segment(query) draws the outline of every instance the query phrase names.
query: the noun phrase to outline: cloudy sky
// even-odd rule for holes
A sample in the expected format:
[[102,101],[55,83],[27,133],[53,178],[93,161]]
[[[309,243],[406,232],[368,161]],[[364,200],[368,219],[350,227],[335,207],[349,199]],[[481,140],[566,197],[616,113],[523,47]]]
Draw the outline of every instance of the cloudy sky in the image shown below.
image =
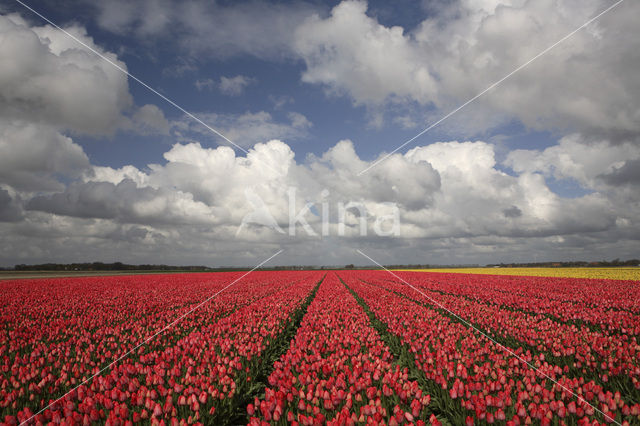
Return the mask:
[[621,3],[399,150],[395,149],[616,3],[611,0],[469,0],[286,2],[247,1],[109,0],[22,1],[64,30],[57,29],[15,0],[0,1],[0,264],[87,261],[221,265],[254,265],[282,249],[274,264],[367,264],[356,248],[382,263],[476,263],[640,257],[640,51],[639,2],[630,0]]

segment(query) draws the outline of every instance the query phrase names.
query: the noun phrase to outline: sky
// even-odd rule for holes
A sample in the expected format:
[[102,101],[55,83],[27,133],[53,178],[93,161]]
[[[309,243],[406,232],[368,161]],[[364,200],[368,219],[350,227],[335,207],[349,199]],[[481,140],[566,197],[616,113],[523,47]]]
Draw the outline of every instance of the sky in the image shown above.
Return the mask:
[[270,263],[316,265],[371,264],[358,250],[382,264],[475,264],[627,258],[640,258],[640,30],[636,21],[640,4],[631,0],[550,0],[298,1],[110,0],[0,1],[0,265],[90,261],[220,266],[253,266],[282,250]]

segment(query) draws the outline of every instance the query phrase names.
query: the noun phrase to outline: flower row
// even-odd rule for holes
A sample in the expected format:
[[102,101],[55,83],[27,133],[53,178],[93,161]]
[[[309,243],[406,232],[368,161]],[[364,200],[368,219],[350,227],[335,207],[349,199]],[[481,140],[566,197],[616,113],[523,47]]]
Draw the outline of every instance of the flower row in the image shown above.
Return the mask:
[[[27,347],[39,349],[31,353],[8,351],[3,356],[3,379],[0,388],[0,403],[16,414],[7,414],[4,420],[9,423],[22,422],[72,389],[77,388],[33,419],[44,423],[66,419],[75,423],[143,421],[148,422],[183,420],[194,424],[204,417],[212,418],[219,409],[223,414],[234,409],[232,401],[238,390],[252,381],[249,373],[259,360],[260,354],[283,329],[293,311],[299,307],[323,275],[316,273],[293,272],[277,275],[257,272],[238,282],[195,310],[198,305],[240,277],[238,273],[205,275],[173,275],[166,282],[156,277],[142,276],[125,278],[123,282],[134,282],[133,288],[113,280],[110,291],[104,293],[107,299],[120,292],[122,296],[112,307],[95,293],[96,306],[108,306],[104,309],[88,308],[85,314],[101,324],[98,332],[78,326],[60,338],[59,322],[82,323],[87,322],[76,309],[94,290],[86,283],[82,286],[72,281],[70,285],[49,288],[58,303],[68,303],[70,314],[64,315],[56,305],[34,298],[30,309],[23,314],[39,316],[41,311],[51,311],[53,315],[40,317],[40,327],[50,331],[53,343],[49,343],[34,329],[22,329],[23,333],[32,335]],[[146,338],[170,324],[170,328],[85,384],[77,386],[98,372],[103,365],[117,359]],[[160,307],[174,307],[171,315],[162,313]],[[188,313],[180,322],[172,324],[173,319]],[[135,286],[136,280],[148,283]],[[121,320],[131,315],[131,322]]]
[[421,390],[417,382],[409,380],[407,370],[395,365],[391,352],[371,325],[364,311],[333,272],[325,278],[314,301],[310,306],[287,353],[276,363],[263,399],[257,399],[246,408],[251,417],[251,424],[285,420],[293,424],[332,424],[379,423],[383,421],[390,425],[416,422],[421,423],[432,415],[427,416],[430,397]]
[[[632,407],[624,406],[618,395],[611,398],[597,384],[566,375],[566,370],[533,357],[531,353],[521,350],[507,351],[479,333],[437,309],[419,304],[406,298],[362,282],[356,274],[341,274],[347,284],[359,294],[378,318],[387,324],[390,332],[400,337],[414,355],[416,364],[429,379],[448,391],[450,396],[458,403],[451,407],[448,416],[457,423],[465,422],[473,424],[477,420],[492,423],[499,421],[508,421],[514,424],[524,424],[533,422],[565,424],[567,422],[622,421],[637,415]],[[364,281],[372,279],[364,275]]]
[[596,326],[607,332],[621,332],[625,334],[640,336],[640,287],[636,281],[593,280],[564,278],[524,277],[460,274],[443,274],[398,272],[399,276],[421,287],[458,296],[464,296],[481,302],[510,307],[524,311],[553,316],[564,322],[584,322],[588,325]]

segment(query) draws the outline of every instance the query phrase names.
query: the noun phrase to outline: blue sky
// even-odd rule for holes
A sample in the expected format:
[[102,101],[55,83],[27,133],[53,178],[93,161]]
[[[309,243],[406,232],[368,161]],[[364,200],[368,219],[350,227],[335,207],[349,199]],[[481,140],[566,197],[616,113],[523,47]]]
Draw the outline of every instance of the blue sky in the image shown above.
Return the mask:
[[[0,111],[6,173],[0,174],[1,216],[7,237],[24,250],[6,254],[2,263],[62,260],[94,255],[105,261],[127,252],[135,260],[182,263],[247,264],[278,246],[293,247],[284,263],[356,261],[354,246],[393,254],[388,262],[486,263],[547,257],[580,258],[630,257],[637,252],[635,225],[638,199],[629,171],[640,154],[638,147],[637,36],[637,28],[628,19],[636,4],[621,4],[391,157],[360,177],[359,172],[614,3],[596,0],[574,4],[570,14],[564,1],[546,0],[537,6],[525,1],[412,1],[272,2],[258,1],[224,2],[145,0],[138,3],[71,1],[27,3],[44,16],[79,37],[88,45],[115,60],[128,71],[241,146],[231,159],[221,147],[225,143],[154,93],[122,74],[14,1],[1,1],[3,57],[19,71],[0,70],[0,94],[7,103]],[[331,226],[338,226],[338,203],[363,202],[370,222],[381,217],[384,203],[396,203],[401,232],[393,238],[375,236],[314,238],[305,234],[286,239],[255,222],[241,238],[234,231],[251,207],[245,196],[247,188],[259,195],[278,224],[288,225],[286,188],[297,188],[303,201],[316,203],[309,221],[316,221],[322,189],[330,193]],[[273,176],[246,156],[270,158],[279,172]],[[25,135],[49,135],[23,143]],[[198,227],[209,226],[207,237]],[[37,239],[39,250],[29,248]]]

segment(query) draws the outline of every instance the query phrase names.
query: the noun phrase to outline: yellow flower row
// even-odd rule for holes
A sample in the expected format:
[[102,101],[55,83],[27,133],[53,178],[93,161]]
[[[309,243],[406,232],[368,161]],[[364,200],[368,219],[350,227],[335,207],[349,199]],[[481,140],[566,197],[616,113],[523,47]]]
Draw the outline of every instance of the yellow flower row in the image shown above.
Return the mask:
[[640,268],[636,267],[620,268],[524,268],[462,268],[440,269],[412,270],[407,271],[435,272],[456,273],[482,274],[525,276],[560,277],[578,278],[626,280],[640,281]]

